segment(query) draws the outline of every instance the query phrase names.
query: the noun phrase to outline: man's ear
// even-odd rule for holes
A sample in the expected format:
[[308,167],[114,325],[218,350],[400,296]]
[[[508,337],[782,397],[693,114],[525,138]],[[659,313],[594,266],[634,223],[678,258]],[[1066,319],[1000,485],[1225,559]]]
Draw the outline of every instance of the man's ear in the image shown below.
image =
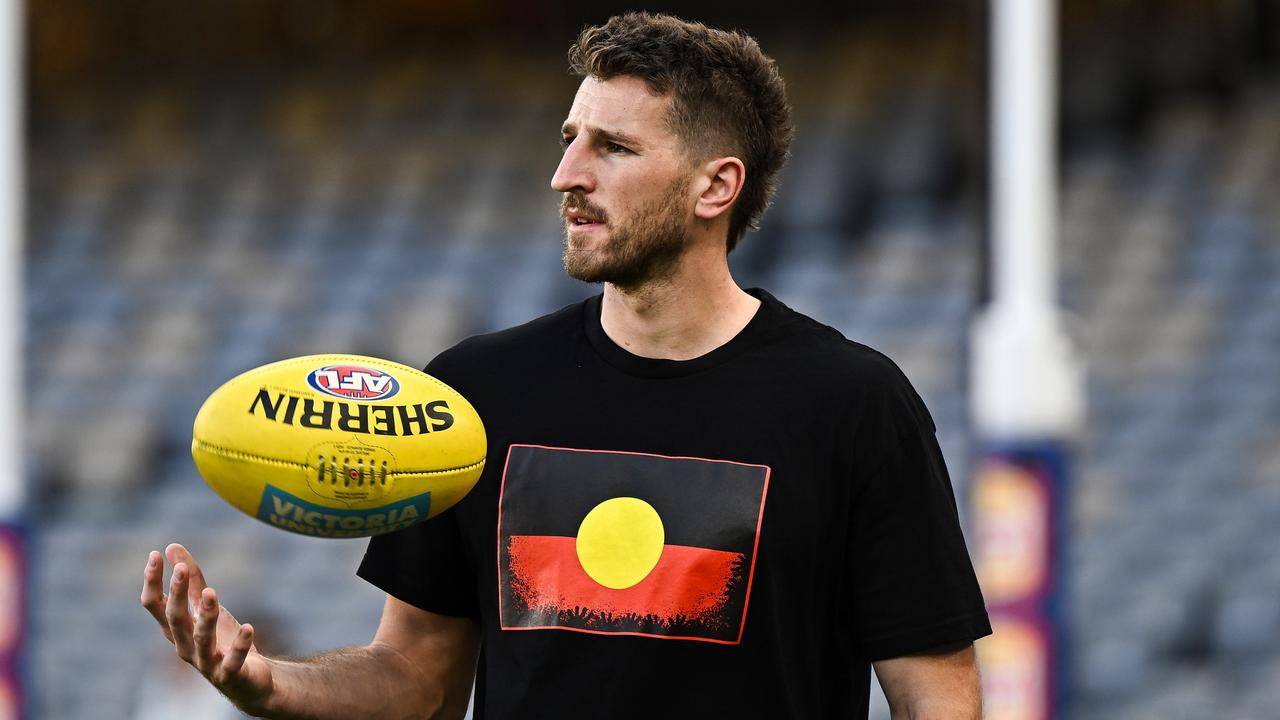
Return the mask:
[[745,167],[742,161],[735,157],[729,156],[711,160],[702,165],[703,191],[698,195],[695,210],[695,216],[705,221],[710,221],[725,215],[732,206],[741,191],[745,178]]

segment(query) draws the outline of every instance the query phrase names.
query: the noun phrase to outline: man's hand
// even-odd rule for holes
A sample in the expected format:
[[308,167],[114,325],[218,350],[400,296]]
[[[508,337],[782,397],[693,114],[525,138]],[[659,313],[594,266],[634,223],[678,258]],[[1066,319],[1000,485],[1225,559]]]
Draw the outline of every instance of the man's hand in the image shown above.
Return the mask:
[[[254,628],[240,623],[219,604],[216,592],[208,586],[196,561],[184,547],[174,544],[167,547],[164,556],[152,551],[146,565],[141,600],[180,655],[242,710],[253,715],[290,720],[302,718],[340,720],[363,716],[391,720],[426,717],[461,718],[465,715],[479,649],[479,627],[475,620],[433,614],[388,596],[378,630],[370,645],[339,650],[310,658],[268,659],[253,647]],[[173,568],[167,596],[162,589],[165,556]]]
[[[165,636],[174,646],[179,656],[194,667],[212,684],[240,708],[252,713],[262,707],[273,688],[272,671],[266,659],[258,653],[253,644],[254,630],[250,624],[241,624],[219,603],[216,591],[207,585],[200,568],[193,557],[181,544],[170,544],[163,558],[160,552],[152,551],[145,566],[141,602],[160,625]],[[163,590],[165,556],[173,568],[168,595]]]

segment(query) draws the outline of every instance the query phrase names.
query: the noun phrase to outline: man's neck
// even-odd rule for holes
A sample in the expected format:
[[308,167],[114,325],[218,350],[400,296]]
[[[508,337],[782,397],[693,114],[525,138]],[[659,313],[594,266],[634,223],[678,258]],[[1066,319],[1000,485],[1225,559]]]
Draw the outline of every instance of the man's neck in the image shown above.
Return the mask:
[[723,255],[691,253],[684,256],[670,276],[635,288],[622,288],[606,282],[601,317],[603,330],[613,342],[634,355],[658,359],[687,360],[699,357],[727,343],[748,324],[760,305],[760,301],[739,288],[733,280]]

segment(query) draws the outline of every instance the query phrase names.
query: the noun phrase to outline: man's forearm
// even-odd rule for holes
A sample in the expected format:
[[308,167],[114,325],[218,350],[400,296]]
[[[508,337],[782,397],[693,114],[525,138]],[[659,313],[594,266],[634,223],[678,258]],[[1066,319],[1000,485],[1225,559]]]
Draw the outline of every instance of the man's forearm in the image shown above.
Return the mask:
[[978,720],[982,717],[980,681],[974,649],[970,643],[937,648],[929,651],[875,662],[874,667],[890,708],[892,720]]
[[891,720],[981,720],[982,716],[981,698],[975,694],[965,697],[924,700],[916,702],[905,708],[891,707]]
[[367,717],[391,720],[439,716],[444,704],[443,689],[428,687],[422,673],[402,654],[385,644],[375,643],[367,646],[344,649],[309,658],[270,658],[273,687],[262,708],[249,708],[254,715],[275,720],[348,720]]

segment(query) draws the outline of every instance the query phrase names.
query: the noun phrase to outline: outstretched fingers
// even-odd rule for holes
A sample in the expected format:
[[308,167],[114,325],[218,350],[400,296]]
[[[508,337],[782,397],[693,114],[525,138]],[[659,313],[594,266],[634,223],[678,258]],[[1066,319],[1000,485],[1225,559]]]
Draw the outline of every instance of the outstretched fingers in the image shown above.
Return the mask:
[[253,643],[254,630],[251,624],[242,624],[239,628],[231,643],[230,648],[224,656],[221,665],[223,672],[229,676],[238,673],[243,666]]
[[[253,647],[254,630],[249,624],[238,625],[233,617],[221,608],[217,592],[206,585],[193,558],[181,545],[169,545],[163,554],[151,551],[145,567],[141,603],[159,624],[180,658],[193,666],[217,686],[244,681],[239,676]],[[166,557],[174,564],[166,594],[163,582]],[[219,623],[225,613],[222,646],[219,646]]]
[[183,563],[177,563],[173,570],[170,583],[169,600],[165,605],[165,615],[173,642],[179,656],[188,663],[194,663],[193,624],[187,600],[189,583],[187,566]]
[[147,563],[144,569],[141,599],[141,604],[160,625],[165,636],[172,643],[173,637],[166,616],[166,609],[167,597],[162,589],[164,565],[162,554],[153,550],[149,555]]
[[189,602],[193,605],[199,602],[200,597],[207,584],[200,567],[193,555],[182,545],[175,542],[166,547],[165,554],[171,564],[175,567],[181,563],[186,566],[189,579]]
[[219,610],[216,593],[213,588],[204,588],[196,612],[196,619],[194,625],[193,639],[195,652],[195,666],[202,674],[209,675],[217,665],[218,659],[217,636],[217,625]]

